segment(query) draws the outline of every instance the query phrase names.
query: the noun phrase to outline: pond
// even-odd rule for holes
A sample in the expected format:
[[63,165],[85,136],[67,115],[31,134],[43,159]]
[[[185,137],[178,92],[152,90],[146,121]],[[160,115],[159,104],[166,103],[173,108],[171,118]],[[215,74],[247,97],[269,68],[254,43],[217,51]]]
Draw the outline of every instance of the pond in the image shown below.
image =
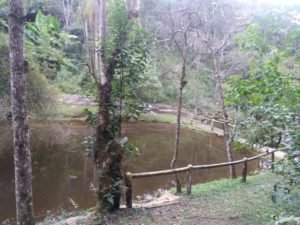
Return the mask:
[[[35,215],[40,217],[63,210],[72,210],[77,207],[86,208],[94,206],[96,202],[96,196],[92,190],[96,182],[93,162],[85,156],[83,141],[85,137],[91,134],[92,130],[82,121],[50,121],[31,121],[30,129],[32,158],[34,205]],[[174,147],[176,126],[172,124],[137,122],[123,125],[123,134],[128,137],[131,143],[139,149],[140,156],[128,159],[126,163],[127,171],[134,172],[142,172],[169,169]],[[207,164],[227,161],[223,138],[213,135],[189,129],[183,128],[179,154],[178,167],[190,164]],[[0,124],[0,222],[5,219],[15,217],[15,212],[13,159],[12,136],[12,131],[9,124]],[[133,181],[133,194],[134,198],[148,193],[153,194],[156,190],[169,188],[174,186],[173,176],[161,176],[159,177],[137,179]],[[221,178],[228,177],[228,168],[219,168],[208,170],[194,171],[193,178],[194,183],[204,182]],[[235,152],[235,158],[239,159],[253,154],[249,152],[245,153]],[[252,162],[249,166],[253,172],[257,167],[257,162]],[[184,184],[184,173],[181,178]],[[238,173],[242,170],[239,166]]]

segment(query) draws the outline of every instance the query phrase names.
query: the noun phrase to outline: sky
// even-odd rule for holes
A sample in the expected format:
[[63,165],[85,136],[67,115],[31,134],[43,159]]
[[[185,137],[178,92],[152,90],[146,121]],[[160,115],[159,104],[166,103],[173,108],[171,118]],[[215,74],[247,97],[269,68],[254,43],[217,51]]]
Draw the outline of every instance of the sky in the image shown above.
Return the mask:
[[[256,1],[263,2],[264,2],[272,4],[279,4],[286,5],[298,3],[300,4],[300,0],[258,0]],[[250,1],[252,0],[247,0]]]

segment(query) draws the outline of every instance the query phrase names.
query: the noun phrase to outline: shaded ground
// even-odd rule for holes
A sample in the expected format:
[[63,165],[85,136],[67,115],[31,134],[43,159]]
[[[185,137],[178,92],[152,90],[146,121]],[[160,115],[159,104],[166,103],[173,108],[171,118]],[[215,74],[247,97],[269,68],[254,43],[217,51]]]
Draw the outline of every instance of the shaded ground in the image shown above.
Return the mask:
[[280,178],[269,172],[250,177],[246,183],[241,183],[239,179],[233,181],[227,180],[217,181],[193,186],[192,196],[182,195],[179,200],[171,204],[159,207],[148,208],[121,209],[115,214],[102,218],[96,214],[87,216],[83,214],[79,217],[53,223],[41,223],[44,224],[84,224],[129,225],[153,224],[168,225],[249,225],[268,224],[272,219],[271,215],[275,214],[277,210],[271,199],[271,191],[276,180]]

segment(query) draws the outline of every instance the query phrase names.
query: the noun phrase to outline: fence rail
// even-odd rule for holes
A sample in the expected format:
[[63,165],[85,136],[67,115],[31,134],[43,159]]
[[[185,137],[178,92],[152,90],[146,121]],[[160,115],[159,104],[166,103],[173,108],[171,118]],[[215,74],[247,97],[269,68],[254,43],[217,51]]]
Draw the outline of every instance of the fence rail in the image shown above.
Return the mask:
[[[197,115],[197,116],[194,115],[186,118],[190,121],[191,124],[195,122],[197,122],[205,124],[210,126],[210,131],[214,131],[215,127],[216,128],[223,130],[225,128],[223,128],[225,121],[221,119],[215,119],[217,118],[213,116],[209,117]],[[228,126],[230,127],[234,127],[234,126],[229,120],[228,122]],[[219,127],[215,125],[219,124]]]
[[274,170],[274,168],[275,152],[280,150],[282,149],[278,149],[274,150],[270,150],[253,157],[241,159],[242,160],[238,160],[231,162],[227,162],[214,164],[204,165],[187,165],[189,166],[179,168],[164,170],[150,172],[134,173],[127,172],[126,175],[125,179],[126,191],[126,207],[128,208],[132,208],[132,180],[135,179],[147,177],[151,177],[155,176],[166,175],[178,173],[187,172],[187,179],[186,190],[187,194],[191,194],[192,186],[192,171],[195,170],[208,169],[228,166],[231,165],[244,164],[244,166],[242,172],[242,181],[244,182],[246,181],[248,166],[248,162],[251,161],[256,160],[260,158],[271,154],[271,158],[272,162],[271,169]]

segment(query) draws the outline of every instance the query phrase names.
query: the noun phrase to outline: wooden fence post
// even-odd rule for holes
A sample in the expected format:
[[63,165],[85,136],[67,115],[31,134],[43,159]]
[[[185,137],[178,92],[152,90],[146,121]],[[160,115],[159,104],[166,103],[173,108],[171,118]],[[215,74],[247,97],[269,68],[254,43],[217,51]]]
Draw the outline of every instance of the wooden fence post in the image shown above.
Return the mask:
[[126,193],[125,191],[126,198],[126,208],[132,208],[132,174],[129,172],[127,172],[125,178]]
[[187,172],[188,173],[187,180],[186,192],[189,196],[191,194],[192,186],[192,170],[193,166],[190,164],[188,165],[189,169]]
[[242,173],[242,182],[246,182],[247,172],[247,160],[249,159],[245,158],[244,159],[244,165]]
[[274,171],[274,167],[275,159],[275,155],[274,150],[271,154],[271,158],[272,162],[271,167],[273,173]]
[[211,121],[211,131],[213,131],[214,127],[214,118],[212,118]]

